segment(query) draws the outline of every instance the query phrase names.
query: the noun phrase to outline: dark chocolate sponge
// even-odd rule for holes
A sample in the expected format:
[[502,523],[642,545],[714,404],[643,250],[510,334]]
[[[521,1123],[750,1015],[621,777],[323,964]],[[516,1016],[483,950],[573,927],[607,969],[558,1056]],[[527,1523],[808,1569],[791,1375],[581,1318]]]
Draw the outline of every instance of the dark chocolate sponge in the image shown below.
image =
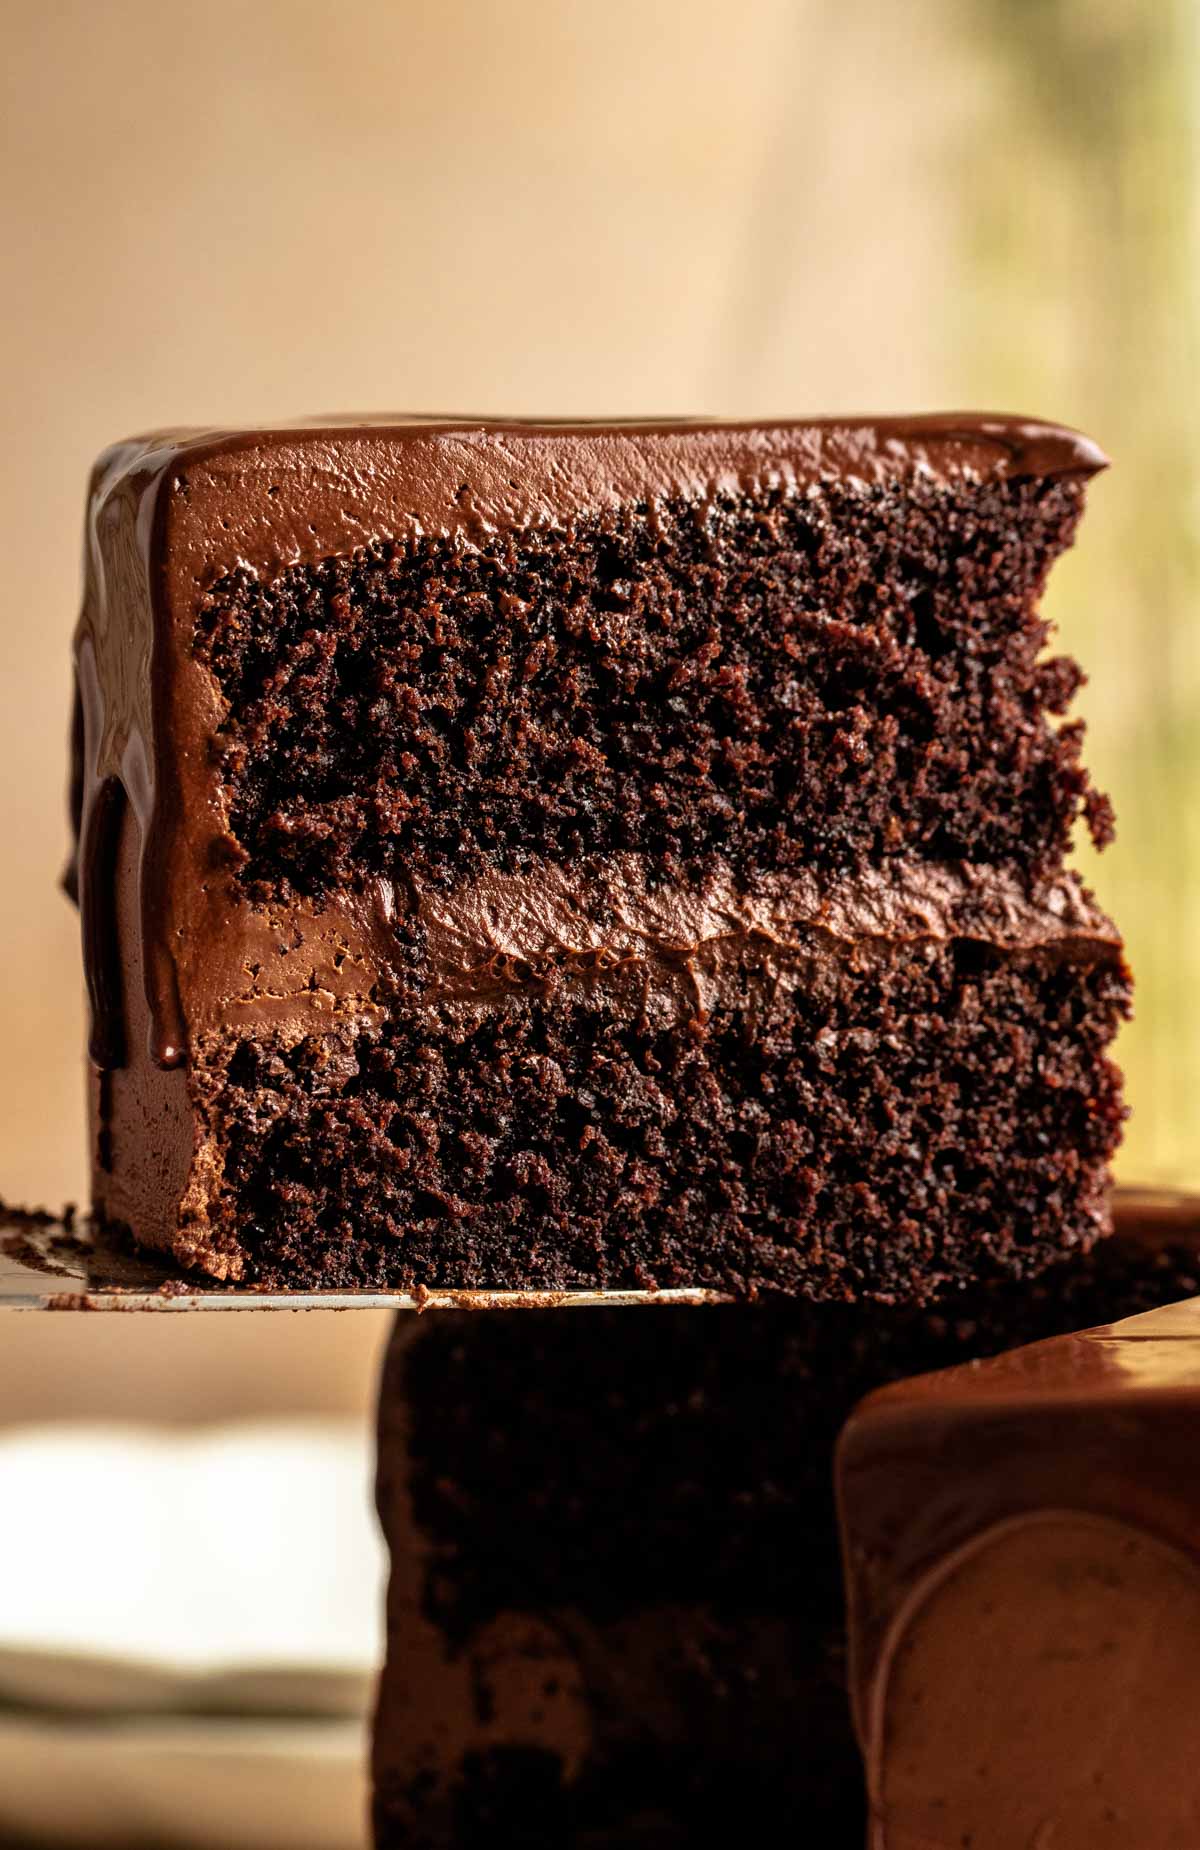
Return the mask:
[[1110,820],[1079,765],[1079,727],[1056,724],[1080,678],[1071,663],[1043,659],[1038,597],[1102,457],[1075,434],[1009,419],[928,418],[783,425],[567,426],[401,421],[240,433],[178,433],[116,448],[98,466],[89,510],[88,581],[77,645],[76,868],[92,1019],[94,1198],[100,1217],[218,1277],[310,1286],[704,1286],[731,1292],[916,1301],[983,1274],[1027,1275],[1105,1229],[1108,1167],[1123,1113],[1106,1049],[1128,1000],[1119,937],[1061,861],[1081,809],[1103,840]]
[[819,943],[789,968],[746,961],[707,1019],[649,1023],[640,1015],[641,971],[580,983],[549,975],[482,1014],[397,1002],[377,1028],[307,1037],[290,1046],[225,1040],[198,1048],[196,1096],[222,1150],[225,1196],[253,1275],[273,1284],[381,1285],[407,1279],[477,1288],[702,1285],[742,1293],[774,1288],[822,1299],[869,1296],[902,1302],[974,1276],[1034,1276],[1070,1238],[1088,1238],[1107,1215],[1103,1176],[1123,1118],[1117,1075],[1103,1055],[1125,1003],[1124,975],[1109,962],[1013,956],[965,941],[848,959]]
[[878,487],[832,482],[813,493],[630,508],[561,529],[496,537],[477,550],[423,540],[408,554],[383,546],[263,578],[239,568],[208,591],[196,619],[196,656],[213,670],[228,714],[216,736],[241,876],[255,893],[319,893],[375,875],[451,884],[484,869],[634,851],[666,876],[696,877],[711,854],[726,853],[747,873],[912,851],[938,861],[1010,862],[1037,874],[1059,866],[1081,803],[1103,842],[1110,816],[1078,763],[1082,728],[1054,726],[1083,677],[1071,661],[1041,659],[1047,631],[1035,608],[1050,562],[1070,543],[1084,498],[1080,478],[939,483],[924,478]]

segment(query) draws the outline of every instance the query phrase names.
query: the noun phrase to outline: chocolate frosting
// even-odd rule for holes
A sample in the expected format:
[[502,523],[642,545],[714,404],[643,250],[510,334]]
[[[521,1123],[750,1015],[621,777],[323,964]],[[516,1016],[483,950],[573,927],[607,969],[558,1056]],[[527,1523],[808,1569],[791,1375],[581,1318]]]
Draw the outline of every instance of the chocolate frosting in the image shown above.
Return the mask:
[[629,854],[582,873],[547,863],[522,876],[494,872],[451,893],[427,892],[416,902],[430,954],[432,992],[440,997],[479,998],[535,983],[552,972],[580,976],[636,966],[650,989],[671,988],[671,972],[683,972],[696,1000],[688,1013],[703,1015],[720,1001],[722,967],[752,943],[777,975],[817,951],[972,938],[1007,950],[1112,951],[1118,936],[1073,875],[1062,875],[1032,898],[1014,873],[959,864],[950,866],[899,856],[884,869],[868,866],[833,874],[812,870],[760,876],[748,893],[727,864],[715,864],[701,885],[648,884],[641,860]]
[[[380,540],[404,546],[430,535],[470,548],[513,528],[568,527],[581,514],[634,501],[643,506],[781,488],[799,494],[836,479],[874,485],[918,477],[1091,475],[1106,464],[1100,450],[1076,433],[1034,421],[968,415],[766,423],[557,423],[435,418],[333,420],[260,431],[168,431],[110,448],[94,470],[88,515],[84,604],[76,641],[80,721],[76,729],[77,866],[67,880],[80,894],[94,1064],[104,1070],[122,1064],[121,967],[112,869],[127,807],[138,824],[137,899],[150,1057],[161,1069],[181,1064],[196,1028],[250,1014],[310,1027],[333,1006],[370,1007],[371,987],[394,963],[397,917],[418,914],[429,924],[434,989],[451,998],[526,982],[542,960],[593,975],[635,957],[702,1001],[687,965],[720,963],[718,946],[751,934],[769,946],[799,920],[841,936],[891,932],[905,909],[928,912],[935,935],[960,913],[1000,918],[1006,942],[1038,944],[1094,934],[1115,943],[1113,931],[1067,881],[1034,906],[1003,886],[984,903],[955,870],[900,870],[901,897],[871,875],[831,893],[804,879],[750,898],[734,895],[723,872],[705,894],[650,895],[623,864],[598,871],[581,899],[551,870],[534,871],[521,889],[479,887],[446,902],[377,885],[325,907],[253,907],[228,876],[230,829],[208,749],[223,714],[216,683],[194,659],[190,640],[198,597],[225,572],[239,566],[270,574]],[[499,941],[496,924],[505,905],[514,912]]]
[[910,417],[766,422],[576,422],[383,417],[295,424],[270,430],[172,430],[116,445],[100,459],[95,494],[102,501],[131,487],[141,504],[182,495],[193,514],[178,537],[188,543],[187,567],[201,585],[237,564],[277,570],[381,540],[402,543],[428,537],[479,542],[506,531],[567,526],[579,516],[621,506],[679,500],[701,503],[777,489],[796,493],[837,479],[869,486],[925,475],[940,479],[1091,476],[1108,465],[1099,446],[1075,431],[1031,420],[968,413]]
[[[360,891],[334,894],[325,902],[231,906],[219,883],[203,897],[193,930],[174,953],[176,980],[188,1000],[188,1028],[194,1034],[269,1023],[288,1040],[322,1029],[336,1016],[369,1019],[379,1011],[381,994],[412,986],[411,945],[421,945],[420,992],[431,1003],[477,1009],[555,981],[585,984],[635,980],[639,1010],[649,1019],[703,1023],[728,994],[748,953],[772,988],[807,979],[814,957],[884,954],[895,944],[971,939],[1008,951],[1098,957],[1119,952],[1119,936],[1072,873],[1063,875],[1030,898],[1014,873],[908,860],[833,876],[812,871],[763,877],[746,893],[727,864],[715,864],[702,885],[648,884],[643,863],[630,854],[575,872],[544,862],[517,876],[493,872],[449,892],[372,880]],[[98,1065],[113,1043],[96,1040],[92,1051]]]
[[[1195,1769],[1196,1652],[1200,1642],[1200,1560],[1159,1538],[1140,1524],[1060,1508],[999,1523],[946,1561],[908,1609],[890,1641],[871,1732],[871,1850],[933,1850],[968,1843],[976,1850],[1051,1845],[1057,1850],[1183,1849],[1194,1842],[1200,1815],[1200,1788]],[[979,1624],[984,1612],[1008,1615],[1008,1624]]]

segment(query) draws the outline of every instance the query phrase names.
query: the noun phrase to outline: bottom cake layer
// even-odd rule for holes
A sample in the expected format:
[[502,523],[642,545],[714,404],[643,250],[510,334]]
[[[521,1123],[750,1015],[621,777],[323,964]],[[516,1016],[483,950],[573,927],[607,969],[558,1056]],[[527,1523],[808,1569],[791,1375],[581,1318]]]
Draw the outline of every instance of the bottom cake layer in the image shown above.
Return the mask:
[[1118,1212],[1118,1236],[1050,1270],[1032,1286],[1004,1282],[924,1311],[785,1303],[688,1309],[525,1311],[400,1319],[389,1355],[380,1407],[379,1510],[392,1557],[387,1646],[374,1742],[376,1840],[381,1850],[653,1845],[676,1848],[776,1839],[783,1818],[791,1837],[845,1850],[863,1841],[863,1784],[844,1693],[842,1595],[831,1477],[832,1443],[861,1394],[895,1378],[1153,1307],[1199,1289],[1200,1208],[1150,1212],[1133,1204]]
[[551,968],[520,972],[501,997],[393,1002],[320,1036],[198,1037],[191,1080],[207,1182],[183,1238],[188,1258],[272,1285],[528,1288],[705,1286],[741,1295],[774,1290],[820,1299],[919,1300],[979,1276],[1028,1276],[1106,1229],[1107,1164],[1123,1119],[1118,1076],[1105,1056],[1128,996],[1118,947],[1092,936],[1018,952],[965,936],[908,941],[871,939],[780,948],[750,937],[735,949],[705,1005],[647,1004],[643,974],[634,963],[584,976]]

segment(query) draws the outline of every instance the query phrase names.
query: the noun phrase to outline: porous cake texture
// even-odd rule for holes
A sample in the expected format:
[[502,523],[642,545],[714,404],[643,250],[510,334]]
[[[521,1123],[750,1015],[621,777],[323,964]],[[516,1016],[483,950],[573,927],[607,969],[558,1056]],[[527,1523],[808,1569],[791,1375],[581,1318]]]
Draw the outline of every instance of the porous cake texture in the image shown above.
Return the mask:
[[415,421],[154,437],[109,451],[92,481],[85,605],[78,636],[77,875],[92,1012],[94,1197],[103,1216],[219,1277],[308,1286],[700,1286],[839,1299],[917,1300],[976,1275],[1027,1275],[1104,1229],[1108,1162],[1123,1114],[1108,1047],[1129,995],[1118,936],[1063,861],[1077,817],[1103,842],[1112,818],[1080,765],[1080,726],[1060,720],[1081,677],[1071,662],[1047,657],[1039,599],[1049,566],[1071,539],[1099,453],[1074,433],[1013,420],[942,418],[766,425],[607,426]]

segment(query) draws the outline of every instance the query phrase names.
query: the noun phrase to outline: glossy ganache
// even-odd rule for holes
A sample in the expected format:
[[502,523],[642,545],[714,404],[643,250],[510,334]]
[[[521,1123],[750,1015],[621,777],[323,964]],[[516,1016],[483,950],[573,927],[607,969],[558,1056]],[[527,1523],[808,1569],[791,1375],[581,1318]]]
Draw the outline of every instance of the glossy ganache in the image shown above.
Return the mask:
[[1122,1120],[1118,1080],[1104,1053],[1128,996],[1118,936],[1062,863],[1077,815],[1104,841],[1110,814],[1079,765],[1080,728],[1056,723],[1080,678],[1071,663],[1045,659],[1037,597],[1103,457],[1076,434],[1017,420],[949,418],[764,425],[569,425],[402,419],[238,433],[172,433],[114,448],[98,464],[90,494],[85,599],[77,640],[76,866],[92,1024],[94,1196],[102,1216],[218,1276],[288,1283],[526,1286],[697,1284],[738,1292],[775,1288],[820,1297],[920,1298],[974,1272],[1027,1272],[1105,1227],[1106,1164]]
[[[1200,1298],[1193,1295],[1078,1334],[1063,1334],[983,1361],[896,1383],[869,1397],[842,1434],[837,1461],[850,1619],[849,1682],[869,1783],[871,1850],[916,1850],[930,1843],[968,1843],[982,1850],[1046,1841],[1068,1850],[1137,1844],[1140,1850],[1183,1850],[1200,1829],[1200,1783],[1194,1753],[1194,1721],[1200,1693],[1200,1506],[1194,1467],[1200,1404]],[[1200,1208],[1181,1201],[1173,1211],[1179,1223],[1200,1224]],[[1195,1294],[1195,1276],[1178,1283]]]

